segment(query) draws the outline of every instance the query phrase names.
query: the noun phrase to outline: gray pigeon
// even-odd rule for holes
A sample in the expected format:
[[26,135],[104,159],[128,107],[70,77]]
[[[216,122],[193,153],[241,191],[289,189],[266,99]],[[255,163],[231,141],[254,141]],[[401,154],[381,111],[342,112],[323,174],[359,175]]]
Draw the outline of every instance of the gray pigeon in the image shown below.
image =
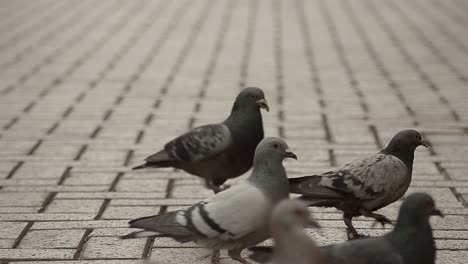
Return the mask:
[[[270,237],[269,220],[274,206],[279,202],[289,197],[289,188],[286,173],[282,163],[283,159],[287,157],[297,159],[296,155],[290,151],[286,142],[278,138],[264,138],[256,149],[252,173],[246,181],[221,192],[184,210],[175,211],[164,214],[141,218],[130,221],[130,227],[143,229],[145,230],[131,233],[121,238],[134,238],[164,236],[169,236],[182,243],[193,241],[200,245],[213,249],[213,253],[219,253],[218,249],[227,249],[230,257],[242,263],[248,263],[241,255],[241,251],[245,248],[259,243]],[[212,257],[212,263],[216,258]]]
[[[381,237],[363,239],[350,241],[339,244],[325,246],[320,248],[330,264],[434,264],[436,257],[436,250],[431,226],[429,220],[430,216],[435,215],[443,217],[442,212],[436,208],[433,198],[429,195],[424,193],[415,193],[408,196],[401,205],[397,222],[393,231]],[[250,248],[254,253],[248,257],[262,263],[268,262],[272,255],[268,248],[258,248]]]
[[339,169],[316,175],[290,179],[290,193],[303,194],[300,198],[307,202],[309,206],[334,207],[344,212],[343,216],[344,222],[348,228],[348,238],[353,239],[362,237],[352,225],[352,218],[361,215],[373,218],[382,224],[391,223],[389,219],[382,215],[373,212],[394,202],[401,198],[407,190],[411,182],[415,148],[421,145],[429,147],[416,130],[403,130],[396,134],[391,140],[386,148],[375,154],[352,162]]
[[241,175],[249,170],[252,166],[255,149],[264,136],[262,117],[260,108],[270,111],[263,92],[260,88],[250,87],[242,90],[235,100],[230,116],[223,123],[207,125],[195,128],[167,143],[162,150],[146,158],[144,164],[134,167],[134,170],[146,168],[171,167],[181,169],[191,174],[204,178],[207,187],[211,189],[216,193],[221,190],[220,186],[227,180]]
[[310,213],[307,209],[306,204],[298,200],[290,200],[288,199],[283,201],[275,207],[272,215],[271,226],[272,233],[275,243],[275,247],[273,253],[273,264],[327,264],[326,259],[320,251],[313,240],[307,234],[304,228],[309,226],[319,228],[317,222],[312,218]]

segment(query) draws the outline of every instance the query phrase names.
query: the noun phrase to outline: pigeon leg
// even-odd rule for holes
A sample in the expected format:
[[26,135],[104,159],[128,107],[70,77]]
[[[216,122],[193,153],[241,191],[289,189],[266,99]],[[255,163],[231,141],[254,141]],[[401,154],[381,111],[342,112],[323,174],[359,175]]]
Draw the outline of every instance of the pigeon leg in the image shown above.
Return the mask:
[[213,250],[211,256],[211,264],[219,264],[220,260],[220,251],[219,249],[217,250]]
[[380,214],[373,213],[361,208],[359,211],[363,216],[369,217],[373,218],[383,226],[386,224],[394,225],[394,223],[389,219],[385,216]]
[[243,264],[251,264],[247,260],[241,257],[241,250],[236,249],[234,250],[229,250],[228,253],[231,258],[232,259],[237,261]]
[[356,230],[352,224],[352,217],[350,214],[344,213],[343,216],[343,220],[345,224],[347,227],[347,234],[348,240],[352,240],[361,238],[362,236]]

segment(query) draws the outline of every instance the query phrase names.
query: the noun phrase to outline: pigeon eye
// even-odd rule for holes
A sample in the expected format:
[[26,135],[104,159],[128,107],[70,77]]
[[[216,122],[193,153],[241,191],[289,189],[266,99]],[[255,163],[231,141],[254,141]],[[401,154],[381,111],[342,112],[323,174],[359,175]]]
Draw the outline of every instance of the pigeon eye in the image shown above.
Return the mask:
[[253,95],[250,95],[250,98],[254,100],[257,100],[257,97]]
[[279,146],[279,145],[275,143],[274,145],[273,143],[273,146],[276,150]]

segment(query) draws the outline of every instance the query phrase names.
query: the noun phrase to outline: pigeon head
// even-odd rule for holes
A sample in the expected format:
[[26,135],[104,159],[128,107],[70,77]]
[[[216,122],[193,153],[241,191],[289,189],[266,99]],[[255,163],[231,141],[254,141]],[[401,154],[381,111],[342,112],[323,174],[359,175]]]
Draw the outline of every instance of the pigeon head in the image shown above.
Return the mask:
[[281,161],[286,158],[292,158],[297,160],[297,156],[290,150],[286,142],[282,139],[273,137],[265,138],[258,144],[255,152],[254,163],[265,162],[269,160],[274,160]]
[[288,199],[284,200],[276,206],[272,214],[272,226],[273,230],[277,228],[281,228],[286,230],[290,230],[296,228],[300,228],[311,227],[320,228],[319,224],[312,217],[309,211],[308,211],[305,203],[298,200],[291,200]]
[[237,97],[233,107],[233,111],[235,111],[239,109],[257,109],[257,110],[262,108],[266,110],[267,111],[269,111],[269,107],[263,91],[262,89],[255,87],[249,87],[242,90]]
[[397,133],[390,141],[386,148],[381,152],[383,153],[393,155],[397,157],[401,160],[410,168],[412,168],[412,164],[414,159],[414,152],[417,147],[423,145],[421,146],[429,147],[429,144],[425,141],[423,139],[420,133],[415,130],[409,129],[407,130],[403,130]]
[[423,227],[428,225],[430,216],[436,215],[442,217],[443,217],[443,213],[438,209],[436,208],[435,203],[432,197],[425,193],[413,193],[407,197],[401,205],[398,219],[397,224],[397,228],[402,225],[417,226],[421,226]]
[[418,131],[410,129],[406,130],[403,130],[399,132],[392,138],[387,147],[391,149],[401,147],[405,147],[413,150],[422,145],[428,148],[429,144],[425,141],[423,139],[421,135]]

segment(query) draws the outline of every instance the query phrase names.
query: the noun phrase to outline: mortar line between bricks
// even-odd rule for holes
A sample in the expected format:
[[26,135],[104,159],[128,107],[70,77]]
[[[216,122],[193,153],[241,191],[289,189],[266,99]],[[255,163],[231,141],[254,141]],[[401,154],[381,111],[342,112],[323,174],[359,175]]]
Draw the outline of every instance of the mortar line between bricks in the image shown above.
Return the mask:
[[393,1],[389,1],[394,10],[397,10],[404,19],[408,27],[428,49],[436,56],[441,63],[446,65],[452,72],[459,76],[460,79],[466,83],[468,79],[468,77],[464,75],[462,71],[461,71],[446,58],[441,52],[426,35],[417,25],[407,14],[400,6]]
[[[160,16],[160,14],[164,12],[168,6],[168,2],[164,1],[160,1],[158,5],[148,14],[150,14],[149,19],[144,19],[145,22],[140,25],[135,31],[136,33],[129,37],[126,42],[121,49],[117,52],[117,56],[113,57],[104,70],[99,74],[100,78],[93,83],[97,86],[99,82],[107,76],[107,75],[123,57],[127,54],[130,49],[134,47],[137,42],[143,37],[145,33],[157,20]],[[124,99],[126,94],[130,91],[133,86],[134,82],[138,81],[138,68],[136,73],[134,73],[131,78],[127,81],[117,99],[111,107],[111,108],[107,110],[103,118],[101,123],[97,125],[96,129],[92,133],[90,136],[91,139],[95,139],[98,135],[98,134],[102,129],[103,125],[110,120],[114,108],[118,106]],[[79,98],[85,98],[88,90],[83,93],[79,95]],[[129,161],[127,158],[127,163]],[[149,23],[146,21],[150,21]]]
[[79,260],[82,258],[82,254],[84,253],[85,246],[90,234],[92,233],[93,229],[86,229],[79,243],[73,256],[74,261],[75,260]]
[[[40,98],[42,98],[54,88],[58,86],[61,82],[61,78],[59,76],[59,78],[53,81],[52,84],[43,89],[41,93],[39,93],[38,97],[33,100],[34,101],[38,102]],[[101,18],[100,16],[96,16],[95,19],[92,19],[91,22],[84,27],[83,32],[81,31],[78,33],[82,33],[86,30],[92,26],[97,26],[97,24],[102,23],[106,20]],[[78,40],[84,37],[85,34],[77,34],[75,37],[78,39],[72,38],[71,37],[72,42],[66,47],[70,48],[74,45],[75,45],[79,42]],[[18,121],[20,117],[15,117],[9,125],[4,127],[4,130],[12,129],[10,128]],[[65,71],[70,73],[74,71],[79,65],[80,64],[73,63],[71,67],[67,70]],[[86,55],[76,61],[84,61],[84,58],[85,59],[87,55],[89,57],[93,53],[85,54]],[[103,43],[106,38],[102,38],[100,43],[99,41],[98,44],[99,44]],[[64,47],[61,51],[65,51]],[[49,131],[53,132],[53,130],[49,129]],[[109,11],[106,9],[104,9],[104,11]],[[100,12],[99,11],[98,15],[102,13]],[[98,46],[94,47],[92,48],[98,48],[96,47]],[[55,130],[56,126],[54,129]]]
[[[107,33],[107,34],[111,35],[117,31],[122,29],[123,23],[127,23],[131,14],[142,6],[139,5],[144,2],[140,1],[126,12],[122,17]],[[60,122],[68,118],[75,108],[74,105],[70,105],[65,111],[62,115],[59,121],[55,122],[51,128],[47,131],[47,135],[52,135],[56,130],[60,124]],[[102,79],[92,80],[87,90],[79,94],[79,95],[75,101],[75,104],[77,104],[79,98],[84,98],[89,90]],[[82,146],[74,160],[77,161],[83,156],[88,147],[88,142]],[[92,131],[96,133],[96,135],[91,134],[89,139],[93,139],[97,134],[100,131]],[[94,48],[94,52],[98,50],[102,44]],[[104,78],[103,74],[99,74],[100,78]],[[103,44],[106,40],[106,38],[102,38]],[[102,42],[97,42],[100,43]]]
[[20,167],[23,166],[24,162],[25,161],[20,161],[10,170],[11,171],[7,174],[6,179],[11,179]]
[[[53,40],[56,35],[64,29],[68,27],[72,24],[76,22],[76,18],[81,16],[89,10],[85,9],[87,6],[85,5],[83,9],[74,10],[75,13],[71,14],[69,19],[65,20],[63,24],[61,24],[49,32],[44,36],[36,43],[30,47],[31,49],[38,46],[42,46],[45,41]],[[65,49],[66,46],[61,46],[63,47],[58,48],[48,55],[43,58],[41,62],[37,64],[27,72],[21,75],[16,86],[9,90],[10,92],[16,87],[20,86],[25,82],[32,76],[39,71],[42,66],[52,63],[53,62],[53,58],[60,54],[60,51]],[[11,67],[12,62],[8,62],[0,67],[1,68]],[[18,56],[14,61],[21,61],[22,56]],[[3,91],[1,94],[6,95]],[[29,50],[23,51],[27,53]]]
[[[370,13],[372,13],[377,21],[384,29],[391,40],[398,49],[403,58],[406,60],[419,75],[422,81],[426,83],[427,87],[438,95],[442,103],[450,110],[455,121],[458,121],[458,116],[454,110],[447,104],[447,100],[440,92],[428,75],[423,71],[421,69],[409,52],[405,48],[398,38],[396,34],[392,28],[388,23],[377,7],[370,1],[371,4],[367,6],[370,8]],[[410,105],[406,103],[406,104],[409,109]],[[401,96],[403,96],[400,91]]]
[[[143,73],[159,54],[160,51],[167,41],[172,33],[174,32],[178,25],[181,20],[176,18],[173,22],[170,22],[160,35],[157,41],[155,41],[148,54],[144,59],[142,63],[139,64],[137,73],[134,75],[136,75],[132,80],[134,82],[139,79],[141,74]],[[143,127],[135,140],[135,144],[139,144],[143,138],[146,129],[151,123],[154,118],[154,113],[150,112],[145,120]],[[178,17],[182,17],[184,14],[190,7],[193,3],[193,1],[187,1],[189,2],[184,2],[178,7],[173,16]],[[153,109],[157,109],[161,101],[165,94],[165,90],[161,89],[158,96],[153,105]]]
[[271,10],[272,12],[272,23],[274,27],[273,32],[273,40],[274,45],[273,50],[274,54],[275,74],[277,96],[276,100],[278,105],[277,118],[278,116],[279,123],[277,128],[279,137],[285,138],[284,125],[285,121],[284,110],[284,93],[285,88],[284,79],[284,64],[282,54],[281,52],[283,47],[283,18],[282,9],[283,9],[281,0],[276,0],[271,2],[272,6]]
[[15,239],[14,243],[11,248],[14,249],[18,247],[22,240],[30,229],[32,227],[33,223],[34,222],[27,222],[27,224],[23,229],[16,239]]
[[[23,21],[24,18],[28,18],[31,14],[38,14],[45,9],[43,4],[39,1],[34,1],[26,5],[13,15],[12,16],[3,18],[5,20],[7,19],[11,21],[6,22],[2,22],[2,26],[0,27],[0,31],[3,35],[3,32],[8,31],[16,30],[17,27],[21,25],[18,21]],[[35,24],[37,23],[33,23],[31,24]]]
[[[64,22],[53,26],[51,30],[46,32],[37,42],[33,44],[28,46],[15,55],[12,59],[0,65],[0,70],[6,69],[10,67],[16,63],[21,62],[24,57],[27,57],[28,53],[31,53],[35,48],[40,47],[48,42],[53,40],[59,30],[63,28],[68,27],[70,23],[73,19],[66,19]],[[62,19],[63,16],[55,14],[52,14],[45,18],[54,22],[58,19]],[[67,5],[61,7],[65,10],[57,13],[62,14],[68,10],[73,10],[77,5],[76,3],[80,1],[75,1],[75,5],[72,9]],[[23,81],[27,80],[27,76],[30,74],[26,74],[21,77],[26,79]],[[79,11],[74,10],[74,12],[83,12],[87,10],[85,9],[83,10],[77,10]],[[39,65],[48,60],[45,58]],[[84,8],[88,4],[91,2],[85,2]],[[44,21],[39,23],[43,26]],[[78,16],[79,13],[74,15]],[[49,24],[47,28],[50,28]],[[35,32],[41,32],[40,30]],[[80,7],[78,4],[78,8]]]
[[330,7],[328,5],[329,1],[319,0],[319,5],[326,25],[335,49],[341,64],[344,66],[344,70],[349,80],[350,85],[354,92],[358,96],[360,106],[364,114],[363,119],[366,120],[368,119],[369,111],[364,95],[359,86],[358,80],[357,80],[347,57],[346,56],[346,52],[343,46],[343,42],[340,37],[339,31],[334,20],[333,16],[330,11]]
[[[389,87],[395,94],[399,98],[405,109],[409,117],[411,117],[414,125],[417,126],[418,122],[416,119],[415,113],[402,93],[397,83],[392,77],[391,73],[389,72],[381,58],[379,57],[378,53],[373,44],[370,40],[367,33],[363,27],[361,22],[357,17],[352,6],[348,1],[343,1],[345,4],[345,8],[350,12],[346,12],[348,15],[352,24],[353,24],[362,40],[365,47],[371,58],[382,76],[388,81]],[[391,39],[392,35],[387,34]],[[381,22],[378,18],[378,22]]]
[[[468,3],[465,2],[467,1],[455,1],[455,6],[451,3],[454,1],[445,1],[443,2],[447,2],[448,5],[452,7],[450,8],[453,9],[460,10],[462,12],[460,13],[466,14],[467,11],[468,13]],[[465,18],[466,20],[466,17]]]
[[299,26],[303,42],[304,50],[306,57],[307,65],[309,69],[310,78],[312,82],[321,111],[321,117],[326,139],[329,143],[333,143],[333,136],[332,136],[326,115],[326,103],[324,99],[322,85],[320,78],[318,74],[318,69],[314,52],[308,19],[304,2],[304,0],[296,0],[295,5],[298,21]]
[[[388,1],[392,4],[393,9],[398,11],[404,19],[408,27],[418,38],[431,52],[431,54],[434,54],[442,64],[444,64],[464,82],[467,83],[467,77],[460,72],[453,64],[440,53],[440,50],[435,47],[426,36],[414,23],[400,7],[392,1]],[[447,103],[449,102],[445,96],[440,92],[440,88],[434,83],[432,79],[414,60],[413,56],[408,52],[406,50],[402,44],[401,48],[405,50],[405,54],[409,56],[411,64],[420,75],[422,80],[426,83],[429,89],[434,91],[438,96],[442,104],[443,104],[450,110],[455,121],[460,121],[459,114]]]
[[43,26],[44,22],[45,22],[57,17],[57,14],[54,14],[59,11],[62,7],[66,11],[65,7],[69,8],[68,7],[69,3],[65,2],[62,2],[63,6],[57,5],[59,6],[55,6],[55,8],[49,9],[47,13],[42,13],[42,15],[43,16],[37,16],[37,14],[41,14],[41,13],[35,13],[36,15],[37,20],[37,21],[24,29],[17,34],[1,43],[0,44],[0,51],[1,51],[7,47],[11,46],[13,44],[18,42],[22,36],[27,36],[29,32],[35,32],[32,30],[39,26]]
[[243,52],[240,65],[240,75],[239,88],[242,89],[247,85],[248,71],[250,65],[250,61],[252,49],[253,44],[255,40],[256,28],[257,19],[259,2],[258,0],[253,0],[249,2],[249,11],[247,21],[247,30],[244,42]]
[[370,126],[369,124],[369,129],[374,138],[376,144],[379,149],[383,149],[384,147],[384,146],[379,136],[377,128],[375,125],[371,124]]
[[438,10],[442,9],[446,12],[441,12],[444,13],[450,19],[454,22],[458,24],[461,28],[465,28],[466,26],[465,22],[466,23],[468,23],[468,19],[467,21],[463,21],[464,19],[464,17],[455,12],[452,11],[454,11],[453,9],[448,7],[447,4],[448,1],[442,1],[434,0],[430,0],[430,3],[435,6]]
[[215,72],[219,56],[219,55],[223,49],[224,45],[225,36],[229,30],[232,16],[232,10],[238,2],[236,1],[227,1],[225,5],[223,12],[222,21],[216,33],[217,37],[216,36],[215,42],[206,67],[204,71],[201,83],[200,82],[199,92],[197,96],[197,102],[194,107],[193,114],[189,121],[189,128],[193,128],[197,115],[200,111],[201,107],[201,100],[205,97],[206,91],[210,85],[210,80]]
[[455,47],[457,47],[466,57],[468,54],[468,47],[462,42],[460,40],[445,24],[438,19],[436,14],[434,14],[433,10],[428,8],[427,7],[426,5],[422,4],[418,1],[412,1],[408,3],[411,4],[419,11],[422,11],[422,18],[423,16],[426,21],[428,21],[435,26],[438,30],[440,32],[448,39],[452,41],[447,41],[447,43],[453,43]]

